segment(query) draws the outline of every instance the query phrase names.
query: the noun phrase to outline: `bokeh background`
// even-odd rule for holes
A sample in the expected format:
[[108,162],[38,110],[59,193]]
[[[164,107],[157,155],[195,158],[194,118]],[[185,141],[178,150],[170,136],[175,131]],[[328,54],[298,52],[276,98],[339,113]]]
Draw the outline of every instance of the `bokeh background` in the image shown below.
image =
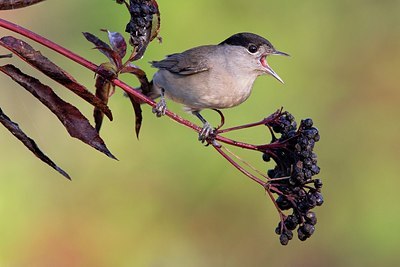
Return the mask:
[[[104,123],[102,136],[119,161],[113,161],[77,140],[70,138],[56,118],[21,88],[1,74],[0,107],[26,131],[52,159],[71,174],[74,180],[70,183],[38,160],[4,128],[0,126],[0,266],[69,266],[155,266],[399,266],[400,228],[399,186],[400,162],[400,95],[399,86],[400,54],[400,1],[264,1],[216,0],[187,1],[159,0],[162,17],[161,35],[164,41],[161,45],[155,42],[150,45],[143,59],[136,63],[151,76],[154,72],[147,62],[202,44],[218,43],[235,32],[250,31],[265,36],[279,49],[292,54],[291,58],[273,57],[268,62],[285,81],[285,86],[270,77],[261,77],[256,81],[251,98],[239,107],[225,111],[228,127],[258,120],[283,106],[299,119],[312,116],[323,137],[316,148],[322,170],[324,205],[316,209],[318,220],[317,229],[313,237],[304,243],[295,239],[283,248],[274,232],[279,218],[271,202],[260,187],[239,173],[212,149],[200,145],[196,140],[196,134],[166,118],[156,119],[146,106],[140,142],[134,136],[132,107],[119,89],[109,102],[116,121]],[[98,30],[102,28],[123,32],[129,17],[124,7],[111,1],[50,0],[25,9],[1,12],[0,16],[35,31],[98,64],[106,60],[81,35],[82,30],[106,37]],[[94,85],[93,73],[38,45],[33,45],[90,88]],[[91,107],[19,60],[2,59],[14,64],[52,86],[62,96],[91,116]],[[269,136],[261,129],[242,133],[232,137],[256,143],[268,141]],[[259,154],[237,152],[264,171],[269,167],[261,161]],[[186,118],[193,119],[177,105],[169,103],[170,108]],[[215,114],[205,112],[212,123],[219,122]],[[138,84],[133,78],[125,77],[125,81],[133,85]],[[1,35],[11,34],[1,28]]]

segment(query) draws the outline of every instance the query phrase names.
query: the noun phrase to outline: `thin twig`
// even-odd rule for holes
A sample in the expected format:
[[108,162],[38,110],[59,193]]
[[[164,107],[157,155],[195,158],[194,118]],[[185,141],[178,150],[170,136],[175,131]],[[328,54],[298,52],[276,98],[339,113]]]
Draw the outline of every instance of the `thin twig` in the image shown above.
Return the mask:
[[246,124],[220,130],[218,130],[218,134],[222,133],[226,133],[232,131],[238,130],[245,129],[258,126],[260,125],[264,125],[276,119],[282,111],[282,107],[280,110],[278,110],[274,113],[268,117],[261,120],[261,121],[253,123]]
[[265,187],[267,183],[263,181],[246,170],[237,163],[224,152],[221,147],[217,146],[212,146],[227,160],[236,168],[245,175],[256,182],[264,187]]
[[268,180],[272,179],[270,178],[266,175],[253,166],[251,164],[244,160],[240,157],[227,148],[225,147],[221,147],[231,155],[237,159],[245,165],[249,167],[251,169],[256,172],[263,177]]
[[[27,29],[6,20],[0,18],[0,27],[2,27],[26,37],[58,53],[92,71],[96,73],[98,70],[98,66],[84,58],[61,46],[51,41],[46,38]],[[252,150],[263,151],[269,148],[265,145],[258,146],[236,141],[219,135],[219,133],[225,133],[230,131],[252,127],[266,123],[275,114],[256,123],[230,128],[223,130],[218,130],[215,140],[231,145]],[[134,88],[128,85],[115,77],[111,82],[129,94],[142,102],[154,107],[156,104],[153,100],[147,97]],[[244,169],[225,153],[221,149],[220,147],[214,146],[214,148],[236,168],[244,174],[264,187],[265,187],[266,183]],[[201,131],[201,127],[191,122],[168,110],[167,110],[165,115],[169,117],[176,122],[192,129],[197,132]]]

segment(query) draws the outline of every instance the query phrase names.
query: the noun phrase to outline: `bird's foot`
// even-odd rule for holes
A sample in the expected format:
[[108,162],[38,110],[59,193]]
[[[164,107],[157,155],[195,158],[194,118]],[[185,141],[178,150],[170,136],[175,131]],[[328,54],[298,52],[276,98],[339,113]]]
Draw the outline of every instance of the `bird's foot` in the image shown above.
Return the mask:
[[206,123],[204,123],[203,127],[199,133],[199,135],[198,140],[202,143],[206,143],[206,146],[211,144],[214,146],[221,147],[221,145],[215,140],[216,134],[215,136],[215,131],[212,127],[207,121]]
[[161,98],[159,102],[157,103],[155,107],[153,107],[152,112],[158,117],[164,116],[166,112],[167,106],[166,107],[166,102],[164,98]]

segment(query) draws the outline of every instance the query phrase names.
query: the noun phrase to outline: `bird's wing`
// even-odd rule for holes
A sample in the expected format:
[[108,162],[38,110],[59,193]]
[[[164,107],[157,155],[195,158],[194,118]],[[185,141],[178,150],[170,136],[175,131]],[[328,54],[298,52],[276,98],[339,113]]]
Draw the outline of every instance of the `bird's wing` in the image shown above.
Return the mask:
[[152,67],[167,70],[173,73],[181,75],[189,75],[209,70],[209,66],[207,58],[203,52],[204,47],[199,47],[197,48],[188,50],[182,53],[178,53],[167,56],[164,60],[151,62]]

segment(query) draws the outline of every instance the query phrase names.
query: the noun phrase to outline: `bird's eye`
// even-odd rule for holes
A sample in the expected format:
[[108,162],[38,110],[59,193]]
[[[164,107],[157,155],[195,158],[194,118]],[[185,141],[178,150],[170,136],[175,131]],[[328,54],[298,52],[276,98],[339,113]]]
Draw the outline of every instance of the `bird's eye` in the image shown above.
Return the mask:
[[258,47],[256,45],[252,44],[250,46],[249,44],[248,51],[251,53],[256,53],[258,51]]

